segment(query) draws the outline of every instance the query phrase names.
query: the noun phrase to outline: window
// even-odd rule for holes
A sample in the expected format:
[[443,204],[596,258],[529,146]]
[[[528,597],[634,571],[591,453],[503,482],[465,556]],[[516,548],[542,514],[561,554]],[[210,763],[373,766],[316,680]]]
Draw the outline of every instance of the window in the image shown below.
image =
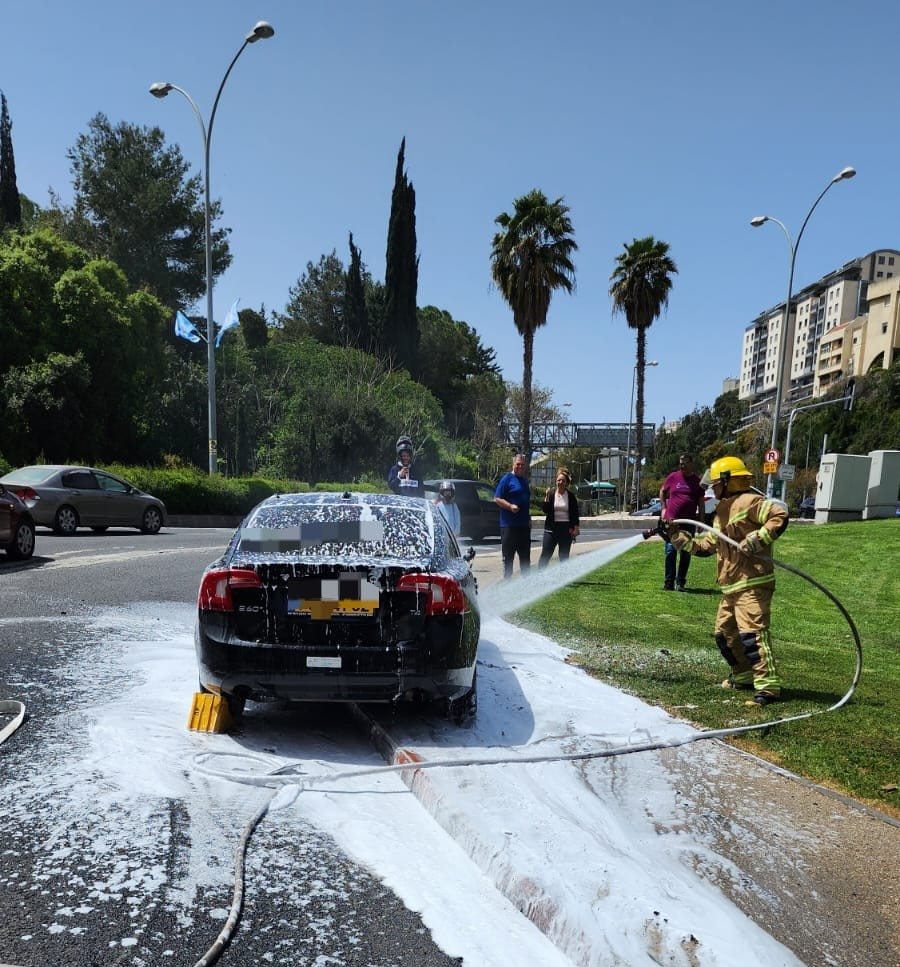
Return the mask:
[[882,278],[884,274],[882,271],[878,271],[877,273],[876,271],[876,278]]
[[885,263],[885,256],[883,255],[879,255],[878,258],[878,264],[880,265],[884,265]]
[[889,256],[888,258],[888,262],[887,264],[892,266],[895,264],[895,260],[894,256]]
[[74,471],[67,474],[63,477],[63,485],[68,488],[98,490],[98,484],[94,474],[89,471]]

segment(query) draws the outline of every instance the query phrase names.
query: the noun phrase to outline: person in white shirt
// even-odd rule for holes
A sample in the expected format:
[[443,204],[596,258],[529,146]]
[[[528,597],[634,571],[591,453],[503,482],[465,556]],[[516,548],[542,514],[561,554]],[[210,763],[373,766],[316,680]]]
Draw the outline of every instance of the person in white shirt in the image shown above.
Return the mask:
[[565,561],[569,558],[571,546],[580,531],[580,519],[577,497],[568,489],[571,483],[571,475],[564,466],[558,469],[555,488],[549,488],[542,504],[542,508],[545,515],[542,550],[538,564],[539,568],[546,566],[558,546],[559,561]]
[[439,496],[434,502],[438,507],[453,534],[459,537],[461,526],[461,517],[459,509],[455,502],[455,486],[452,481],[445,480],[440,482],[439,491]]

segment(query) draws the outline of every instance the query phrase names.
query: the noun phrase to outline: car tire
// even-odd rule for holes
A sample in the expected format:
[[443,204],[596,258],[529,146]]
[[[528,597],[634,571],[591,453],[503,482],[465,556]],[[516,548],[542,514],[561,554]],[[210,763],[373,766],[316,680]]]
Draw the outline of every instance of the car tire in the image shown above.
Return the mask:
[[[241,718],[245,710],[246,699],[222,692],[222,696],[225,700],[230,715],[233,720]],[[206,687],[200,682],[197,687],[201,693],[208,694],[216,694]]]
[[13,541],[6,547],[6,552],[9,557],[16,560],[27,560],[33,555],[35,547],[35,527],[30,521],[21,520],[17,525]]
[[458,727],[473,719],[477,712],[477,667],[473,672],[472,687],[463,695],[456,699],[447,701],[447,714]]
[[154,507],[148,507],[144,512],[142,519],[141,528],[142,533],[149,534],[157,534],[160,530],[162,526],[162,515],[158,508]]
[[62,505],[57,511],[54,518],[53,529],[55,533],[65,536],[71,536],[75,534],[79,525],[79,519],[77,511],[69,505]]

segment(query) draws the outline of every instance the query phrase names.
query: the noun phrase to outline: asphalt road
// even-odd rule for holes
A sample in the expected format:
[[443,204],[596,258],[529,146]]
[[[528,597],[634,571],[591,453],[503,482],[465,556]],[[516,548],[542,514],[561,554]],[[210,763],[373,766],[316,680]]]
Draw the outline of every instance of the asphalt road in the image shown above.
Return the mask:
[[[232,531],[224,529],[167,529],[154,537],[125,530],[63,538],[39,530],[36,557],[23,565],[0,558],[0,698],[24,700],[30,718],[0,749],[0,963],[28,967],[103,967],[113,965],[193,964],[209,949],[223,923],[186,914],[172,896],[172,884],[184,879],[192,829],[186,804],[173,798],[146,815],[130,815],[99,786],[95,806],[84,810],[80,821],[61,825],[54,811],[54,797],[66,797],[67,756],[79,754],[80,709],[116,697],[124,684],[109,675],[109,641],[92,619],[116,608],[125,620],[132,609],[157,601],[161,614],[179,604],[183,610],[194,602],[201,570],[222,551]],[[440,967],[460,962],[439,950],[419,916],[407,909],[390,890],[341,852],[327,834],[308,825],[286,832],[262,824],[253,841],[244,915],[235,941],[218,962],[226,967],[254,967],[261,963],[355,963]],[[147,862],[121,850],[123,825],[139,823],[141,839],[159,843],[151,868],[164,871],[156,882],[127,883],[128,875],[146,877]],[[267,870],[286,869],[302,904],[302,912],[266,887]],[[226,909],[231,905],[231,882],[198,894],[193,905],[199,911]],[[228,847],[205,862],[230,869],[242,820],[226,837]],[[234,821],[215,800],[208,806],[223,829]],[[71,675],[76,659],[79,666],[97,670],[90,683]],[[347,745],[360,741],[349,722],[334,721],[334,729],[347,729]],[[123,882],[122,891],[98,890],[96,883]],[[252,815],[255,799],[248,793],[245,814]],[[86,894],[93,898],[89,906],[79,900]]]

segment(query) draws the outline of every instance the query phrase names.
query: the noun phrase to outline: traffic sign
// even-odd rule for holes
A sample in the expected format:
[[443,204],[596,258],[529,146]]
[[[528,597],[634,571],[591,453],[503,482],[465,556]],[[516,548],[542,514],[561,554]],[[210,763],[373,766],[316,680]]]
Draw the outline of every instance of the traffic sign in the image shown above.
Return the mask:
[[786,481],[793,480],[795,475],[795,465],[782,464],[778,470],[778,475],[780,479]]
[[778,468],[778,464],[775,462],[767,462],[769,461],[763,463],[763,473],[768,475],[769,474],[775,474]]
[[764,463],[773,463],[778,464],[781,460],[781,454],[779,450],[775,448],[771,448],[765,452],[764,459]]

